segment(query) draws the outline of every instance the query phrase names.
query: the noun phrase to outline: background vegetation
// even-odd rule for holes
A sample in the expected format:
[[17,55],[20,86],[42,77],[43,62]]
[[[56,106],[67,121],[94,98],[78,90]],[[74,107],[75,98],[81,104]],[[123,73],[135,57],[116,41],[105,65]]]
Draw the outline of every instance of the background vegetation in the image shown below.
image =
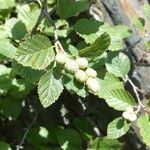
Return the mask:
[[[130,2],[126,0],[122,2],[113,0],[111,2],[106,0],[99,1],[81,0],[75,1],[69,0],[0,0],[0,150],[20,149],[31,150],[117,150],[125,149],[132,150],[148,150],[150,145],[150,136],[149,99],[149,51],[150,45],[148,24],[149,26],[150,6],[147,0],[141,3],[137,0]],[[89,63],[88,67],[91,67],[97,71],[97,75],[96,79],[100,86],[100,90],[96,93],[89,91],[85,84],[78,82],[74,77],[74,75],[66,71],[63,66],[55,62],[55,55],[64,51],[73,59],[79,56],[87,59]],[[134,122],[122,116],[128,107],[133,108],[137,118]],[[143,16],[138,14],[138,9],[133,13],[133,4],[138,3],[142,11]],[[126,12],[126,19],[122,11]],[[136,78],[138,73],[141,78]]]

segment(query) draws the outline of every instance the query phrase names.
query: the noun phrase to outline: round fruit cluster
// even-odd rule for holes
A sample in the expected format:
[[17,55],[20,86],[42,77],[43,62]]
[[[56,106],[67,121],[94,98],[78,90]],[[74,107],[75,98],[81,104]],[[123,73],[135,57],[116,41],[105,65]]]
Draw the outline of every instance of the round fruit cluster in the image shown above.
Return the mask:
[[57,63],[64,65],[64,68],[71,73],[73,73],[75,78],[76,78],[76,80],[80,82],[85,83],[88,89],[93,93],[97,93],[99,91],[100,87],[99,83],[96,78],[97,74],[97,73],[94,69],[90,68],[88,68],[88,60],[86,58],[80,57],[76,58],[76,60],[70,59],[68,55],[64,52],[65,53],[59,53],[57,54],[55,59]]
[[124,111],[122,115],[123,117],[124,118],[132,122],[136,120],[137,120],[137,115],[134,111],[132,107],[128,107],[127,106],[126,111]]

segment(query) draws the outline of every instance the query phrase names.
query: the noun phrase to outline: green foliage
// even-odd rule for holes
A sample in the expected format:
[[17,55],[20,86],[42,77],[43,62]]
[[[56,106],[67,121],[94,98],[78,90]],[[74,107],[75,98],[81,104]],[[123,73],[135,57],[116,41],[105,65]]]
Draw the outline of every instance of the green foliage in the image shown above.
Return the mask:
[[32,2],[32,5],[22,4],[24,5],[17,5],[16,9],[17,8],[18,15],[18,19],[20,20],[25,24],[28,31],[31,31],[37,20],[40,13],[40,10],[35,3],[33,4]]
[[76,14],[86,10],[88,8],[89,4],[88,0],[81,0],[77,1],[69,0],[58,0],[58,5],[59,15],[62,19],[66,19],[72,16],[76,15]]
[[109,50],[114,51],[119,50],[123,48],[123,42],[122,40],[127,37],[129,36],[128,27],[127,27],[123,25],[120,26],[120,25],[113,27],[107,24],[103,24],[105,25],[101,26],[101,28],[100,28],[98,33],[101,34],[104,32],[106,32],[110,35],[111,41],[111,45],[109,46]]
[[120,117],[121,118],[117,118],[110,123],[109,124],[107,130],[107,137],[110,139],[115,139],[120,137],[124,135],[128,131],[130,127],[130,123],[125,120],[124,119]]
[[21,101],[17,99],[11,98],[7,98],[5,99],[1,99],[1,107],[2,113],[5,117],[9,117],[13,119],[16,119],[19,115],[21,111]]
[[146,44],[146,46],[149,50],[150,48],[150,42],[149,40]]
[[48,143],[48,139],[47,138],[49,133],[47,129],[43,127],[38,127],[40,128],[35,128],[31,129],[29,133],[28,132],[27,140],[31,143],[36,146],[37,145],[46,145]]
[[134,19],[133,23],[136,27],[140,29],[144,29],[145,24],[145,20],[142,18],[137,18],[135,19]]
[[5,30],[10,38],[14,39],[15,40],[22,40],[25,36],[27,33],[26,27],[24,23],[18,19],[14,18],[9,19],[7,22],[6,20],[5,26]]
[[42,104],[44,108],[48,107],[52,104],[58,99],[60,95],[63,90],[63,86],[61,81],[60,76],[59,76],[55,73],[57,73],[56,67],[55,69],[49,71],[45,74],[42,77],[39,81],[38,86],[38,92],[41,103]]
[[150,5],[149,4],[145,4],[144,7],[144,12],[146,16],[150,17]]
[[74,27],[74,29],[77,33],[78,34],[83,38],[84,38],[84,39],[86,43],[90,43],[90,44],[94,42],[100,35],[98,37],[97,32],[99,31],[99,27],[104,24],[101,22],[96,21],[93,19],[87,20],[89,19],[82,18],[84,19],[79,19],[75,24],[73,27]]
[[129,37],[130,35],[129,28],[127,26],[123,25],[119,24],[121,25],[114,26],[113,28],[117,31],[118,29],[118,33],[116,34],[120,35],[120,37],[124,39],[125,38]]
[[120,53],[119,54],[115,52],[113,53],[108,54],[108,56],[106,60],[106,67],[107,71],[115,75],[115,76],[122,77],[123,77],[129,72],[130,68],[130,62],[129,58],[125,55],[126,54]]
[[27,80],[33,83],[36,83],[38,80],[39,82],[39,80],[44,73],[44,71],[38,70],[33,69],[29,67],[25,67],[20,64],[18,64],[15,60],[12,64],[12,66],[14,70],[14,72],[18,74]]
[[8,9],[15,6],[15,0],[4,0],[6,1],[1,0],[0,3],[1,3],[0,8],[1,9]]
[[78,132],[72,129],[67,129],[65,130],[60,130],[57,135],[58,141],[61,146],[62,149],[65,150],[81,150],[81,145],[82,143],[81,138]]
[[98,94],[99,97],[102,98],[106,99],[107,97],[108,92],[116,89],[123,89],[124,87],[122,82],[120,82],[119,78],[118,78],[112,74],[111,74],[107,72],[106,73],[104,77],[104,78],[100,76],[100,81],[101,89],[99,93]]
[[83,49],[79,51],[79,55],[81,56],[88,57],[92,57],[99,56],[105,52],[108,48],[110,44],[110,38],[108,34],[106,33],[103,34],[98,38],[95,40],[95,42],[88,47]]
[[97,138],[91,141],[91,145],[89,149],[90,150],[111,150],[109,149],[114,150],[119,150],[123,147],[122,146],[117,140],[113,139],[109,139],[105,137],[103,138]]
[[10,74],[12,69],[7,67],[4,65],[0,64],[0,76],[5,75],[9,75]]
[[11,147],[9,146],[10,145],[2,141],[0,141],[0,146],[1,150],[11,150]]
[[73,75],[69,74],[65,75],[64,75],[62,79],[63,83],[63,84],[68,91],[72,94],[78,94],[80,96],[85,98],[87,95],[87,93],[85,87],[82,83],[80,83],[75,80]]
[[17,98],[22,98],[29,94],[30,92],[34,87],[34,85],[30,82],[24,79],[17,79],[19,80],[13,79],[12,82],[11,88],[9,90],[9,94],[13,97],[19,99]]
[[126,108],[131,106],[131,107],[135,105],[135,101],[134,99],[130,94],[130,93],[122,89],[114,89],[116,90],[112,90],[107,93],[106,100],[107,104],[111,107],[112,107],[117,110],[124,111]]
[[0,42],[0,54],[1,54],[9,58],[14,58],[15,52],[16,52],[16,48],[12,45],[9,39],[1,39]]
[[[55,23],[58,29],[57,31],[57,35],[60,37],[67,37],[69,28],[69,25],[67,21],[61,19],[56,21],[55,22]],[[53,37],[53,27],[50,25],[49,24],[48,20],[45,24],[47,25],[47,24],[49,25],[45,28],[44,32],[48,35]]]
[[18,62],[24,66],[30,67],[34,69],[40,69],[38,70],[45,69],[54,59],[54,55],[55,57],[54,51],[49,40],[45,37],[43,36],[37,35],[32,38],[27,40],[21,44],[21,46],[17,49],[15,59],[16,57],[17,62]]
[[112,51],[121,49],[122,47],[122,39],[123,39],[129,36],[128,28],[126,26],[120,25],[113,27],[112,27],[107,24],[105,24],[101,22],[96,21],[92,19],[89,20],[85,19],[81,19],[77,21],[77,22],[74,26],[75,31],[87,42],[85,43],[88,43],[92,44],[96,39],[104,33],[107,32],[105,33],[109,34],[111,41],[109,48],[109,50],[113,50]]
[[81,133],[84,139],[85,138],[86,140],[90,139],[88,140],[92,139],[92,138],[94,134],[93,130],[93,126],[91,124],[87,119],[80,117],[81,118],[76,118],[74,121],[74,123],[76,127]]
[[7,75],[4,75],[0,76],[0,96],[3,95],[5,95],[11,87],[11,80]]
[[146,114],[139,117],[141,118],[138,119],[138,123],[137,124],[140,129],[140,135],[141,135],[144,142],[149,146],[150,146],[150,136],[149,138],[148,134],[150,131],[150,117]]
[[[123,114],[129,108],[133,109],[133,113],[139,117],[133,124],[139,127],[141,136],[144,142],[149,146],[150,139],[148,135],[150,128],[149,116],[147,114],[141,115],[139,104],[135,100],[123,83],[129,72],[131,65],[128,56],[121,51],[124,45],[122,41],[130,35],[127,26],[123,25],[110,26],[108,23],[97,21],[90,16],[86,16],[88,8],[91,4],[89,0],[50,0],[46,1],[36,0],[0,0],[0,123],[0,139],[0,150],[6,150],[15,149],[21,141],[21,145],[20,149],[47,150],[80,150],[84,149],[93,150],[120,150],[126,148],[127,141],[121,140],[126,146],[116,140],[126,134],[132,125],[131,121],[126,120]],[[79,67],[83,72],[79,78],[75,77],[75,73],[69,73],[66,68],[66,62],[72,60],[69,68],[79,71]],[[134,24],[142,30],[146,22],[140,17]],[[65,63],[58,63],[57,58],[58,53],[64,54]],[[94,76],[88,75],[86,68],[92,68],[96,72]],[[84,61],[80,63],[75,60],[79,57],[83,57],[87,64],[85,68],[80,67],[85,65]],[[144,5],[145,14],[149,17],[149,5]],[[85,78],[80,83],[83,73]],[[143,111],[149,111],[149,108],[144,108]],[[119,117],[114,120],[111,122],[113,117]],[[92,82],[87,82],[90,77]],[[146,46],[149,47],[149,41]]]
[[8,36],[4,28],[5,27],[1,25],[0,28],[0,38],[3,39],[7,38]]

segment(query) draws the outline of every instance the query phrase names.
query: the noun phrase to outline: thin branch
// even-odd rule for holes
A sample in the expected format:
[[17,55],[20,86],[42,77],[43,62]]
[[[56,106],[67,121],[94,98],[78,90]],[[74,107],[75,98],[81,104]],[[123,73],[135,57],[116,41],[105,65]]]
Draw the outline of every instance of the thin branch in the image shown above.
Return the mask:
[[32,29],[31,34],[32,35],[36,32],[39,25],[43,19],[44,15],[43,16],[43,12],[42,9],[36,23]]
[[150,64],[148,63],[144,63],[134,62],[136,63],[132,63],[138,66],[141,66],[150,67]]
[[22,146],[24,143],[27,135],[32,126],[35,122],[37,118],[37,112],[36,112],[34,117],[32,121],[29,125],[24,134],[19,144],[19,145],[16,146],[16,150],[20,150],[23,149],[23,146]]
[[126,51],[126,50],[134,48],[137,44],[141,42],[142,39],[141,38],[135,42],[122,50],[122,51]]
[[[57,31],[57,27],[55,23],[52,19],[48,11],[47,7],[48,3],[47,5],[47,0],[43,0],[42,3],[41,11],[36,23],[33,28],[31,32],[31,35],[35,33],[38,27],[42,20],[43,20],[44,16],[46,16],[50,23],[53,27],[54,38],[55,40],[55,45],[56,53],[63,52],[64,52],[64,50],[61,44],[58,39]],[[53,12],[55,9],[55,7],[54,7],[51,12]]]
[[137,111],[138,112],[139,112],[141,108],[145,108],[145,107],[141,102],[141,101],[138,91],[141,91],[133,82],[129,77],[130,76],[126,75],[125,80],[129,82],[132,87],[137,99],[139,105]]
[[39,16],[33,28],[32,27],[31,35],[35,33],[37,29],[44,17],[44,15],[43,11],[47,5],[47,0],[43,0],[42,3],[40,1],[41,5],[41,11]]
[[57,32],[56,34],[57,27],[55,23],[52,19],[47,10],[47,8],[46,6],[44,10],[43,8],[43,12],[47,18],[50,22],[53,27],[54,35],[55,41],[59,40],[58,39]]
[[47,10],[47,8],[46,6],[44,10],[43,8],[43,12],[49,21],[52,26],[53,26],[53,30],[55,42],[55,48],[57,53],[62,52],[64,52],[64,50],[60,42],[59,41],[57,33],[57,27],[55,23],[52,19],[50,15]]
[[144,111],[145,112],[149,114],[150,114],[150,110],[148,109],[147,108],[147,107],[142,104],[138,91],[142,93],[143,91],[138,88],[129,77],[127,74],[125,78],[124,77],[124,82],[127,82],[128,81],[132,87],[135,94],[138,102],[138,106],[136,112],[135,110],[136,115],[141,109],[141,107]]

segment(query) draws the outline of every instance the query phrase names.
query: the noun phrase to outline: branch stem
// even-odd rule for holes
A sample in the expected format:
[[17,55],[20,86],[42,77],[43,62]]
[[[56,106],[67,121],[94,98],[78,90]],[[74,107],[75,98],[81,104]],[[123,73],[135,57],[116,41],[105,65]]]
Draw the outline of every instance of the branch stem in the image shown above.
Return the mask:
[[58,38],[57,31],[57,27],[55,23],[52,19],[47,10],[47,9],[46,7],[43,11],[43,12],[53,27],[54,38],[55,40],[55,45],[56,53],[65,52],[63,47],[60,42]]
[[145,108],[146,107],[142,104],[138,91],[141,91],[133,82],[129,77],[130,76],[126,75],[124,81],[128,81],[132,87],[137,99],[138,103],[138,107],[136,111],[137,114],[141,109],[141,108]]

